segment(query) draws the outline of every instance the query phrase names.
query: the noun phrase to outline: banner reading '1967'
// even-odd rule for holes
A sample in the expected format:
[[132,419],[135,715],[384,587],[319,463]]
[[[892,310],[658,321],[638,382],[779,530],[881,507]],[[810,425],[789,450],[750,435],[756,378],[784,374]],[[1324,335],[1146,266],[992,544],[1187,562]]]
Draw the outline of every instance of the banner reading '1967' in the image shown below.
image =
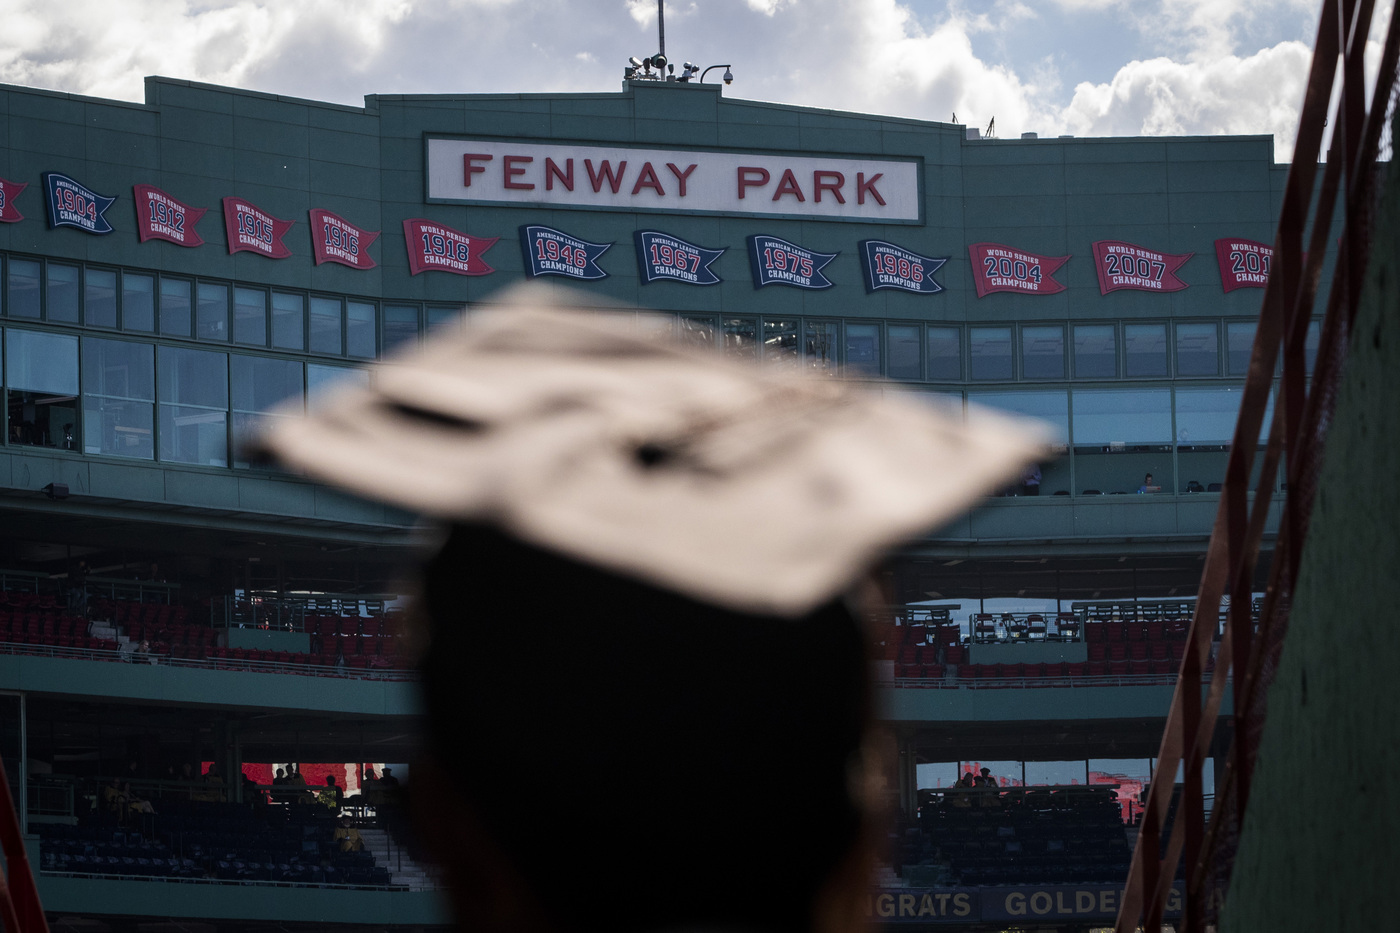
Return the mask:
[[317,266],[326,262],[333,262],[356,269],[370,269],[377,265],[368,252],[368,248],[379,235],[379,231],[367,231],[325,209],[311,209],[309,213],[313,250]]
[[1223,290],[1227,292],[1244,287],[1265,288],[1267,283],[1274,251],[1271,245],[1255,241],[1237,238],[1216,239],[1215,244]]
[[1030,253],[997,243],[977,243],[969,246],[973,277],[978,299],[997,292],[1007,292],[1036,295],[1057,294],[1067,287],[1053,278],[1054,274],[1071,256],[1048,257]]
[[527,273],[532,276],[557,275],[584,280],[595,280],[607,277],[608,273],[597,265],[597,260],[613,245],[585,241],[558,230],[538,225],[527,225],[520,228],[521,243]]
[[647,230],[634,233],[642,282],[671,281],[704,286],[717,284],[722,280],[710,269],[710,265],[724,253],[725,249],[706,249],[665,233]]
[[69,177],[56,173],[44,173],[42,177],[45,189],[49,223],[51,227],[71,226],[96,235],[110,234],[114,230],[105,216],[105,211],[117,198],[104,196],[92,191]]
[[155,239],[164,240],[183,247],[194,248],[202,246],[204,242],[194,227],[207,211],[207,208],[192,208],[151,185],[140,184],[132,186],[138,223],[139,242]]
[[293,254],[281,239],[295,223],[278,219],[243,199],[230,196],[222,199],[229,254],[247,250],[274,259],[288,258]]
[[815,290],[830,288],[833,284],[822,272],[823,268],[836,257],[839,253],[818,253],[776,237],[761,234],[748,237],[751,266],[755,288],[776,284]]
[[23,220],[23,215],[14,207],[14,200],[28,185],[24,183],[14,183],[4,179],[0,179],[0,222],[13,223]]
[[440,271],[469,276],[485,275],[496,271],[483,260],[483,254],[499,241],[499,237],[484,238],[473,236],[427,219],[416,218],[405,220],[403,224],[411,274],[415,275],[428,271]]
[[1166,292],[1175,292],[1189,287],[1175,274],[1195,253],[1177,255],[1161,253],[1121,241],[1097,241],[1092,244],[1101,294],[1123,289]]

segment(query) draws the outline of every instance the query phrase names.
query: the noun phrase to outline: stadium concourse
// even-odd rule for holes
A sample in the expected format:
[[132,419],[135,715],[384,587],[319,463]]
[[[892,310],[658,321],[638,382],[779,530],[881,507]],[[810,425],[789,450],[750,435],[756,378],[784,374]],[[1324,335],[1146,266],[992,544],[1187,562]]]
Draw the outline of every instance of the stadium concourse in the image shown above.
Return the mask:
[[[229,779],[221,786],[182,778],[183,764],[231,776],[296,763],[337,767],[351,785],[361,763],[389,763],[408,782],[418,724],[412,637],[402,624],[407,565],[427,539],[411,517],[248,462],[238,445],[257,424],[339,382],[357,382],[435,328],[462,327],[504,287],[530,279],[570,284],[569,301],[738,361],[863,382],[974,420],[987,408],[1041,420],[1055,451],[1017,484],[901,551],[882,579],[889,608],[871,620],[871,657],[891,753],[889,846],[868,898],[871,918],[902,929],[1087,928],[1111,923],[1173,685],[1239,404],[1284,176],[1268,137],[989,139],[961,126],[727,99],[717,85],[632,79],[616,94],[370,96],[357,108],[150,77],[142,104],[1,87],[0,328],[5,421],[0,468],[0,744],[52,926],[72,930],[434,926],[446,920],[431,879],[383,826],[393,808],[361,798],[345,811],[366,847],[341,853],[331,806]],[[553,657],[544,643],[519,676],[547,676]],[[130,781],[127,809],[111,807],[111,780]],[[951,787],[986,766],[996,786]]]

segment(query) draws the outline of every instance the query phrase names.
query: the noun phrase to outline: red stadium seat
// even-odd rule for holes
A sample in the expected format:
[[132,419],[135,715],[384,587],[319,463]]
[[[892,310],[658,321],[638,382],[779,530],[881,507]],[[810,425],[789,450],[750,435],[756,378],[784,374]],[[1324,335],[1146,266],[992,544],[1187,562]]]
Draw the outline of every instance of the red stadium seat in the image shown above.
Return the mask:
[[1108,645],[1104,642],[1092,642],[1088,644],[1088,659],[1091,661],[1102,661],[1107,659]]
[[1136,661],[1147,660],[1149,653],[1149,646],[1146,642],[1139,641],[1135,642],[1130,642],[1128,646],[1129,650],[1129,658]]

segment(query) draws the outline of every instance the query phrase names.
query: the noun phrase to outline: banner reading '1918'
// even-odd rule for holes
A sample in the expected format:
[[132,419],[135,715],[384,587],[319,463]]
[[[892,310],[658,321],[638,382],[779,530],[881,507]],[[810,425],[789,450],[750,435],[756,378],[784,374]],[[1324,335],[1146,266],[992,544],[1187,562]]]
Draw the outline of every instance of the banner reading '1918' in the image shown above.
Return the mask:
[[379,235],[379,231],[367,231],[325,209],[311,209],[309,213],[313,249],[316,265],[331,262],[362,270],[372,268],[377,265],[368,252],[368,248]]
[[4,179],[0,179],[0,222],[13,223],[23,220],[23,215],[14,207],[14,200],[28,185],[24,183],[14,183]]
[[222,199],[224,211],[229,254],[244,251],[254,252],[272,259],[290,258],[291,252],[282,239],[295,222],[277,219],[243,199],[236,197],[226,197]]
[[1054,274],[1071,256],[1049,257],[1034,254],[996,243],[977,243],[969,246],[973,277],[978,299],[997,292],[1007,292],[1035,295],[1049,295],[1064,291],[1066,286],[1053,278]]
[[820,290],[832,287],[833,283],[822,274],[822,269],[836,257],[839,253],[818,253],[776,237],[761,234],[748,237],[751,266],[755,289],[777,284],[806,289]]
[[69,177],[56,173],[44,173],[42,177],[45,189],[49,223],[51,227],[71,226],[96,235],[106,235],[114,231],[105,216],[105,212],[117,198],[97,194]]
[[1269,276],[1274,251],[1271,245],[1255,241],[1236,238],[1216,239],[1215,244],[1223,290],[1227,292],[1244,287],[1265,288]]
[[639,267],[644,282],[671,281],[704,286],[717,284],[722,280],[709,267],[724,253],[724,249],[706,249],[665,233],[649,230],[636,232],[634,236],[637,250]]
[[948,257],[929,257],[918,254],[888,242],[876,240],[866,240],[860,242],[860,254],[866,278],[866,292],[889,288],[924,294],[934,294],[944,290],[934,279],[933,274],[946,263]]
[[1176,255],[1161,253],[1121,241],[1097,241],[1092,244],[1101,294],[1123,289],[1165,292],[1181,291],[1189,286],[1174,274],[1194,253]]
[[204,242],[194,227],[207,211],[207,208],[192,208],[151,185],[139,184],[132,187],[138,223],[139,241],[144,242],[153,239],[163,240],[183,247],[194,248],[202,246]]
[[595,280],[607,277],[608,273],[599,267],[596,261],[613,245],[588,242],[558,230],[538,225],[527,225],[520,228],[521,243],[527,273],[532,276],[557,275],[583,280]]
[[494,269],[484,261],[483,254],[499,241],[499,237],[483,238],[473,236],[427,219],[415,218],[404,220],[403,225],[411,274],[415,275],[428,271],[440,271],[469,276],[478,276],[493,273]]

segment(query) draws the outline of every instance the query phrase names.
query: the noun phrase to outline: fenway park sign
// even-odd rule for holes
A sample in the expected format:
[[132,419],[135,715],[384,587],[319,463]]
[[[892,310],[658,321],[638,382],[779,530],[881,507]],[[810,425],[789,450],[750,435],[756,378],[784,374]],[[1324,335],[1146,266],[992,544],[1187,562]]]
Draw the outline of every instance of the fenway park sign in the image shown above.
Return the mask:
[[849,158],[523,143],[464,139],[430,138],[426,141],[427,199],[433,202],[496,203],[674,212],[693,211],[741,215],[798,216],[838,220],[915,223],[921,219],[919,162]]

